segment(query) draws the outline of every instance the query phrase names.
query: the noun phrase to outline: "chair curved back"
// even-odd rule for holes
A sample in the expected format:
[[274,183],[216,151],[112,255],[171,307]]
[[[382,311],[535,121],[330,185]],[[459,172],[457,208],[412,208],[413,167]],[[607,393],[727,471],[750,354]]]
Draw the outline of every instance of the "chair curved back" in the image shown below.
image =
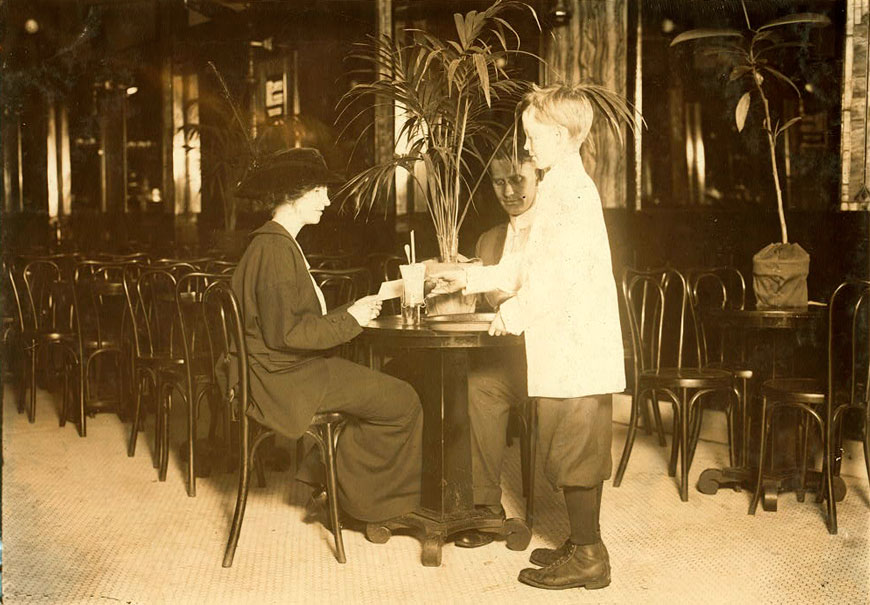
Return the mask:
[[44,332],[71,333],[76,332],[75,293],[70,279],[64,277],[64,273],[57,261],[46,258],[40,258],[28,261],[24,266],[22,276],[26,293],[26,315],[31,325],[25,325],[25,329]]
[[[248,403],[248,357],[242,322],[240,304],[232,289],[228,280],[221,279],[212,282],[204,291],[202,299],[202,319],[208,329],[209,341],[217,359],[222,359],[227,380],[226,391],[222,394],[225,400],[230,406],[233,420],[241,422],[240,433],[241,439],[246,442],[248,437],[246,411]],[[234,364],[238,380],[238,388],[234,397],[230,397],[230,389],[235,386],[229,378],[230,364]],[[241,451],[247,452],[247,443]]]
[[727,346],[727,332],[721,328],[717,329],[705,320],[706,311],[713,309],[730,309],[741,310],[745,309],[746,291],[746,282],[741,272],[733,266],[696,269],[688,272],[690,298],[698,329],[696,333],[703,365],[711,361],[725,362]]
[[323,292],[328,310],[354,301],[357,297],[357,284],[353,274],[349,273],[345,270],[333,269],[311,269],[310,272],[315,281]]
[[230,261],[219,259],[213,259],[206,263],[204,271],[207,273],[217,274],[224,273],[232,273],[235,269],[238,263],[234,261]]
[[402,278],[399,266],[407,262],[403,257],[396,255],[391,255],[383,261],[383,278],[386,282]]
[[76,264],[74,283],[78,313],[80,320],[80,338],[84,338],[86,333],[98,343],[114,340],[120,343],[124,314],[126,310],[123,286],[124,263],[95,260],[82,260]]
[[[623,273],[621,282],[633,347],[634,376],[639,376],[643,372],[656,370],[663,367],[686,367],[684,350],[688,343],[687,335],[694,324],[694,315],[689,304],[689,292],[686,280],[682,273],[672,268],[641,270],[626,268]],[[697,339],[694,339],[697,348],[693,351],[700,361],[700,351],[697,347]]]
[[349,268],[355,257],[350,253],[325,254],[317,253],[306,255],[307,260],[313,269],[342,269]]
[[133,261],[141,262],[146,264],[150,263],[150,255],[146,252],[118,253],[120,254],[101,252],[94,256],[94,259],[103,261],[119,263]]
[[205,373],[214,378],[214,367],[217,357],[208,334],[208,326],[204,323],[201,308],[205,291],[211,283],[220,280],[228,281],[230,276],[226,274],[201,272],[190,272],[177,279],[175,295],[175,304],[183,355],[187,377],[192,389],[193,373]]
[[[828,400],[833,408],[838,404],[847,407],[868,409],[870,401],[870,280],[850,279],[839,284],[829,300],[828,311],[828,355],[827,386]],[[870,420],[870,411],[866,413]]]
[[26,327],[27,323],[25,319],[26,301],[26,291],[23,284],[23,263],[21,259],[13,258],[6,263],[5,269],[15,308],[15,320],[17,329],[19,333],[23,333]]
[[174,325],[176,321],[175,301],[177,281],[175,273],[169,268],[155,268],[128,263],[124,271],[124,284],[128,313],[132,320],[132,328],[135,349],[137,357],[152,357],[162,355],[177,356],[174,340]]

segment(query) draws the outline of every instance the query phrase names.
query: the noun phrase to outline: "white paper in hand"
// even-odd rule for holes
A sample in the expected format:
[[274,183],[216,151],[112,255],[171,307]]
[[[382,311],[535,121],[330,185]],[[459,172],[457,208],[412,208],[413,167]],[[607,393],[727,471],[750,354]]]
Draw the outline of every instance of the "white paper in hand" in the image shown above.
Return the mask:
[[399,279],[398,280],[386,281],[381,284],[377,296],[378,300],[382,301],[401,297],[403,292],[403,280]]

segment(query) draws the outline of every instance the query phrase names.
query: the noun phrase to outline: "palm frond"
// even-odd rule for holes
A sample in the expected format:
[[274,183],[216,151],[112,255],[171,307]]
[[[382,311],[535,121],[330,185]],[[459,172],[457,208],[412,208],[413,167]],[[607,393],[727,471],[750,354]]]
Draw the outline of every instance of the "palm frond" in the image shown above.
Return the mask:
[[405,154],[364,170],[352,178],[341,191],[347,204],[353,202],[358,215],[363,205],[375,203],[378,195],[391,191],[398,166],[407,169],[415,180],[414,165],[421,162],[425,169],[425,185],[420,185],[435,229],[442,257],[446,258],[455,252],[456,235],[484,173],[490,159],[481,149],[494,153],[505,129],[496,119],[500,115],[510,118],[521,93],[529,86],[513,79],[510,69],[503,66],[510,55],[525,54],[543,61],[532,53],[520,50],[520,35],[504,15],[511,10],[528,11],[540,28],[536,12],[527,3],[516,0],[495,0],[486,10],[454,15],[455,35],[454,39],[443,39],[422,30],[405,30],[412,39],[407,43],[385,36],[371,37],[351,54],[352,58],[365,64],[374,79],[354,85],[337,104],[338,120],[351,124],[374,115],[368,109],[374,104],[403,108],[397,115],[397,141],[406,141]]

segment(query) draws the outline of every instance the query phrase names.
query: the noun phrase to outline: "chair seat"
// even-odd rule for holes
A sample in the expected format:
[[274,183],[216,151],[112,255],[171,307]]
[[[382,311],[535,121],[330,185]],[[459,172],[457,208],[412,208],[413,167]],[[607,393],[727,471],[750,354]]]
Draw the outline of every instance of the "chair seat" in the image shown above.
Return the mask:
[[115,339],[103,339],[99,340],[95,339],[88,339],[83,342],[83,346],[88,349],[92,349],[121,350],[121,345],[119,341]]
[[71,344],[75,343],[77,336],[75,333],[69,333],[49,331],[40,331],[36,332],[30,332],[26,335],[35,340],[38,340],[42,342]]
[[721,369],[729,372],[736,378],[749,380],[753,378],[753,370],[749,365],[743,362],[735,361],[733,362],[730,361],[726,362],[714,362],[707,365],[704,369]]
[[808,378],[778,378],[765,381],[762,387],[762,394],[770,399],[782,401],[790,401],[811,404],[823,404],[826,396],[824,383],[820,380]]
[[658,370],[641,372],[639,378],[642,385],[652,384],[659,386],[667,386],[681,388],[726,388],[731,385],[732,373],[724,369],[704,368],[659,368]]
[[310,425],[320,425],[329,423],[333,423],[345,421],[347,419],[347,415],[339,412],[324,412],[322,413],[315,414],[310,423]]
[[136,358],[136,363],[154,367],[161,366],[181,366],[185,363],[183,358],[174,358],[167,355],[157,355],[155,356],[142,356]]

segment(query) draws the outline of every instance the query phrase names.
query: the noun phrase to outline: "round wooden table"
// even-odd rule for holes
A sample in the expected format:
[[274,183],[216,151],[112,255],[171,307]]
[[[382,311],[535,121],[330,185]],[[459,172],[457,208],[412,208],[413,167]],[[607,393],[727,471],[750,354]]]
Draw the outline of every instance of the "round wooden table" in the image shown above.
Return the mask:
[[[791,337],[801,331],[807,332],[823,330],[827,320],[827,305],[811,305],[806,308],[778,309],[709,309],[705,311],[705,319],[722,327],[740,331],[742,343],[747,333],[771,334],[771,372],[769,376],[757,374],[760,381],[776,377],[777,367],[777,341],[783,335]],[[704,494],[714,494],[722,487],[740,487],[752,490],[759,469],[750,462],[746,454],[747,442],[745,429],[743,432],[741,466],[705,469],[698,479],[697,489]],[[789,468],[772,473],[764,482],[764,496],[761,503],[765,510],[776,511],[776,496],[779,491],[798,490],[798,499],[803,501],[803,494],[800,490],[799,470]],[[844,498],[846,491],[845,485],[840,478],[835,477],[835,495],[838,501]],[[821,473],[807,472],[807,486],[820,485]],[[742,428],[747,426],[747,410],[742,409]],[[741,356],[745,358],[745,346],[741,346]]]
[[401,316],[385,316],[372,321],[364,329],[360,339],[369,349],[369,358],[372,368],[378,368],[385,354],[396,356],[411,351],[424,363],[420,384],[416,384],[424,413],[422,494],[420,510],[385,524],[369,524],[366,528],[367,539],[378,543],[387,542],[393,529],[410,528],[423,533],[422,563],[426,566],[440,566],[442,545],[449,536],[475,528],[505,536],[508,548],[523,551],[528,545],[531,533],[523,520],[514,517],[504,521],[487,517],[475,509],[473,500],[467,380],[469,350],[482,348],[522,346],[524,339],[520,336],[490,336],[487,331],[494,314],[463,314],[461,315],[425,317],[421,326],[402,326]]

